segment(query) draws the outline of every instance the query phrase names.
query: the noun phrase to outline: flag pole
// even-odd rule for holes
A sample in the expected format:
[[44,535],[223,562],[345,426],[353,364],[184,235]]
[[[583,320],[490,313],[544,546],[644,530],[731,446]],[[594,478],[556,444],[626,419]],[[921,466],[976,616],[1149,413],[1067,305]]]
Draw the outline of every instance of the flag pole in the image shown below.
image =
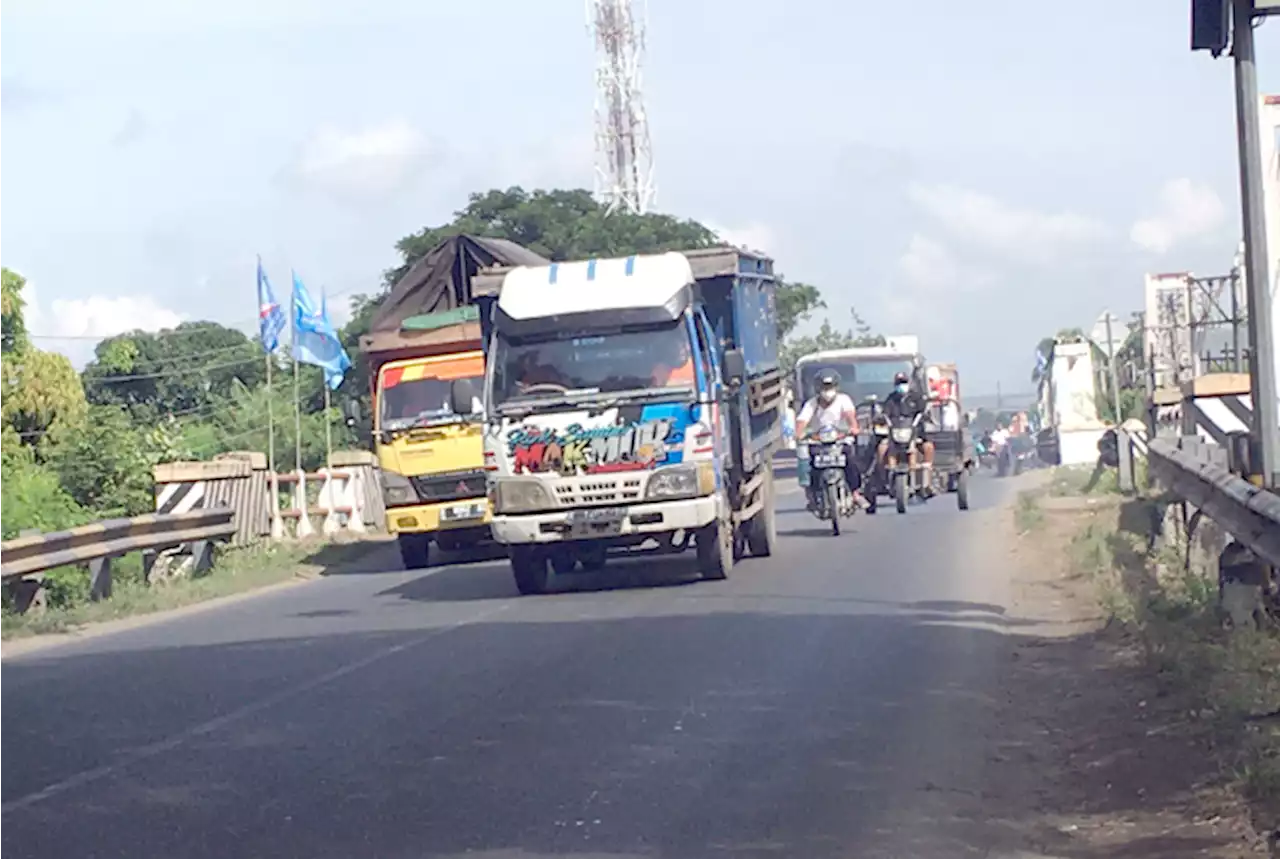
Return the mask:
[[332,425],[331,416],[331,392],[327,381],[324,382],[324,390],[325,423],[326,437],[326,464],[328,468],[332,468]]
[[300,381],[298,354],[297,334],[296,285],[291,290],[291,330],[294,398],[295,424],[295,468],[298,473],[302,474],[301,435]]

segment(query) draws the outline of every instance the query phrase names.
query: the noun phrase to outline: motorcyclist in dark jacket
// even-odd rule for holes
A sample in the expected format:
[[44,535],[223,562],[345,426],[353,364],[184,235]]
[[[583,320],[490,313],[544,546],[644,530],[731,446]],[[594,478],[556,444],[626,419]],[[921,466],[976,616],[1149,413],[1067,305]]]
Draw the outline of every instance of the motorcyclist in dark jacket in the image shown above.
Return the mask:
[[[903,371],[895,374],[893,390],[885,399],[883,407],[885,416],[892,422],[900,418],[914,420],[916,416],[926,411],[928,403],[924,396],[912,387],[909,375]],[[925,437],[923,431],[923,421],[916,424],[916,441],[909,453],[909,464],[915,468],[919,456],[923,458],[921,482],[927,494],[932,494],[932,470],[934,459],[934,444]],[[883,439],[879,445],[877,453],[882,462],[889,443],[888,439]]]

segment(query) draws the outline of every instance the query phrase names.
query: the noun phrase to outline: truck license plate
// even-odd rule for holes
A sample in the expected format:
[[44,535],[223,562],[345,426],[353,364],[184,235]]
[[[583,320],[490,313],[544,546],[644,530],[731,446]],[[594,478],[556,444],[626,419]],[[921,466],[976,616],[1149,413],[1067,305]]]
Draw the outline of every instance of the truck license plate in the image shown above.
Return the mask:
[[466,520],[483,518],[485,511],[485,504],[478,502],[455,505],[444,509],[443,514],[444,520],[453,522]]
[[568,518],[569,524],[573,530],[581,532],[604,532],[620,530],[621,524],[626,514],[625,508],[609,507],[574,510],[570,512]]

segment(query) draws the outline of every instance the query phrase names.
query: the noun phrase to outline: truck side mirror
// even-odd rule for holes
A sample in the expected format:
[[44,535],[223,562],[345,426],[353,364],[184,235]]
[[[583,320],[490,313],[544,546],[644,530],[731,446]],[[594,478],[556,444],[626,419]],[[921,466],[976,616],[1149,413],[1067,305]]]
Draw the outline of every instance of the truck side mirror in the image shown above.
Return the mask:
[[473,414],[475,395],[473,385],[469,379],[457,379],[450,384],[450,407],[455,415],[466,416]]
[[745,381],[747,374],[744,355],[740,349],[728,349],[724,355],[723,366],[724,380],[725,384],[732,388],[740,387]]

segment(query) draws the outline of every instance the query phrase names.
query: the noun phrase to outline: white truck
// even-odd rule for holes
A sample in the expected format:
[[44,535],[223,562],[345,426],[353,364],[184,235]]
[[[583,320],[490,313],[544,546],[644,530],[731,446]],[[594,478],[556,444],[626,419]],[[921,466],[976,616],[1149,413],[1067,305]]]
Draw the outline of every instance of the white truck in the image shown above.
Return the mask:
[[603,568],[610,552],[678,552],[695,545],[703,578],[723,579],[743,554],[770,555],[776,540],[771,460],[782,436],[783,380],[779,367],[772,260],[734,247],[486,270],[476,276],[477,289],[501,288],[493,313],[485,386],[484,454],[495,540],[508,546],[515,580],[522,594],[544,593],[552,575]]

